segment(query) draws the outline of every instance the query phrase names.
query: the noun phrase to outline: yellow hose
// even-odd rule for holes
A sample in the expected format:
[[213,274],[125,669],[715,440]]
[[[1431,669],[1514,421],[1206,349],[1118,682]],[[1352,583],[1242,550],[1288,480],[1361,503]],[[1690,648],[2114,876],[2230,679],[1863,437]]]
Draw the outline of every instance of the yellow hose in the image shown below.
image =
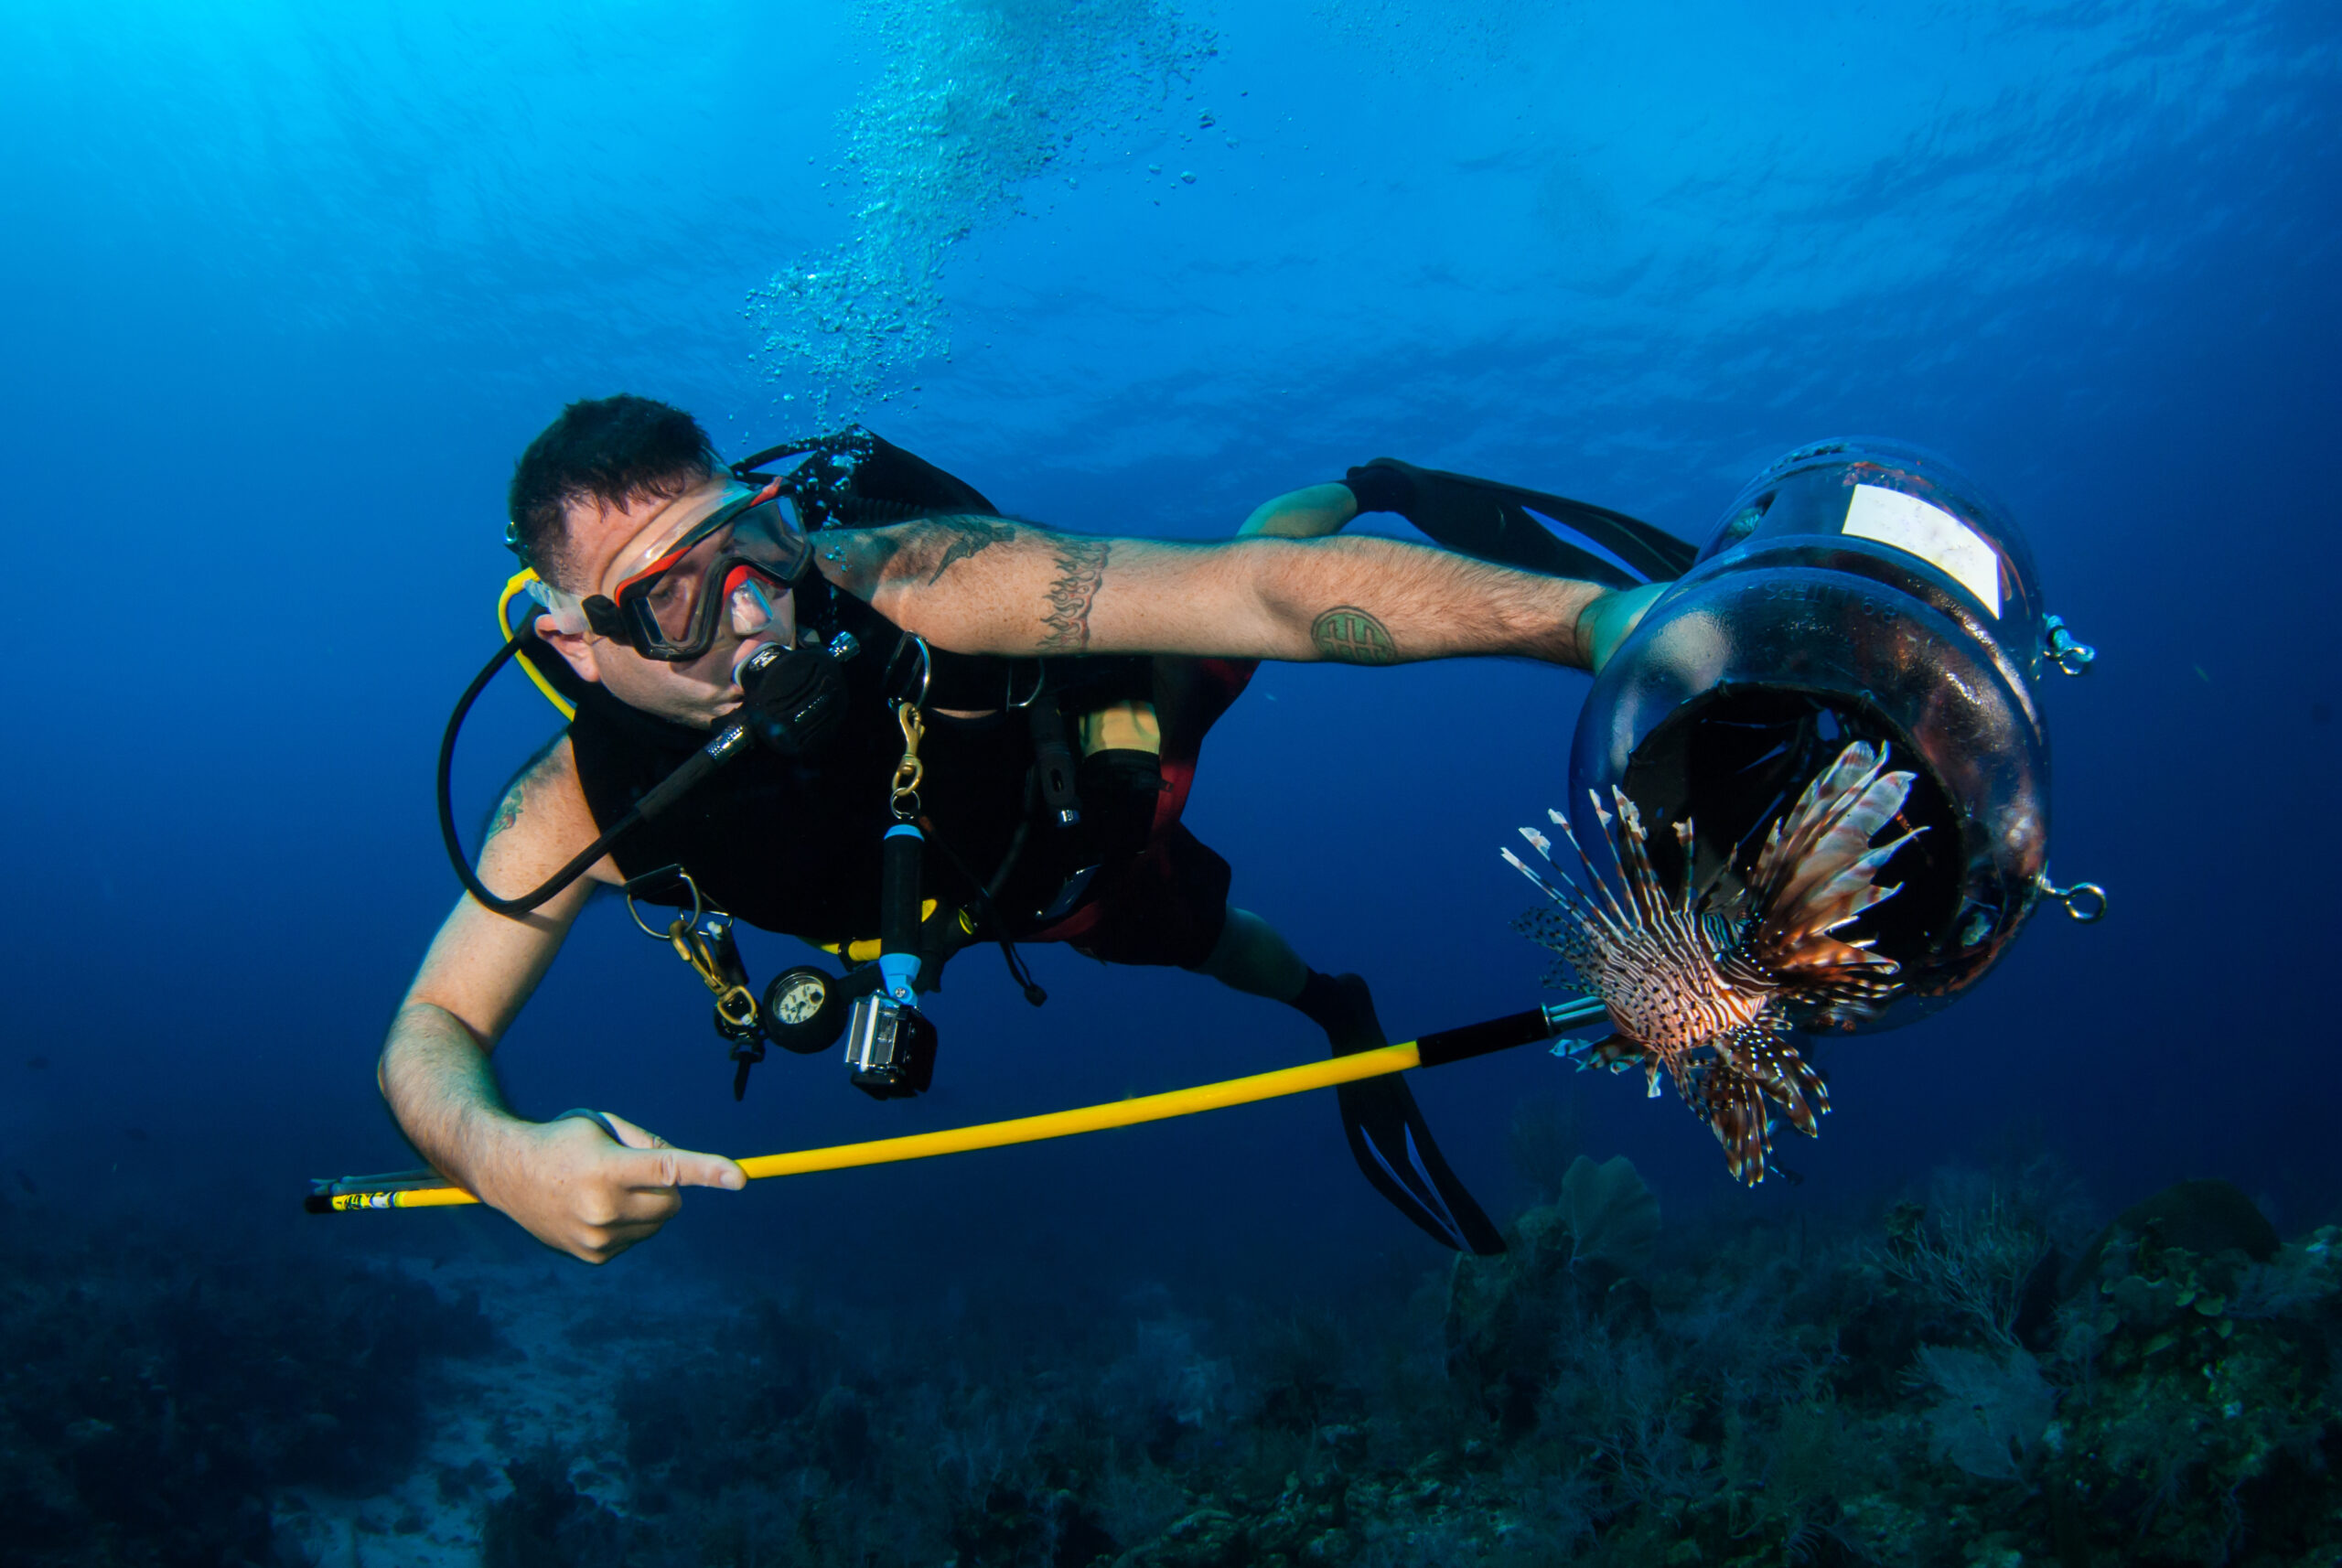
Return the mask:
[[[1409,1041],[1304,1066],[1098,1105],[955,1129],[854,1144],[751,1157],[738,1162],[750,1180],[912,1160],[1045,1140],[1144,1123],[1295,1094],[1405,1070],[1422,1065],[1417,1043]],[[333,1211],[455,1206],[478,1203],[478,1197],[452,1185],[332,1195]]]

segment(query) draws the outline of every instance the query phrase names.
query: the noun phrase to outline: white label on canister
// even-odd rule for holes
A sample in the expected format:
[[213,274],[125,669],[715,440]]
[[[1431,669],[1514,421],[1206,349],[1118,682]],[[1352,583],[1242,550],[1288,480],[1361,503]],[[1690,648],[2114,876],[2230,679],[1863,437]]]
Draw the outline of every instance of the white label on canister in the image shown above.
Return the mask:
[[1874,486],[1856,485],[1842,530],[1844,535],[1880,542],[1919,557],[1957,580],[1997,618],[2001,609],[1999,554],[1991,543],[1952,514],[1916,497]]

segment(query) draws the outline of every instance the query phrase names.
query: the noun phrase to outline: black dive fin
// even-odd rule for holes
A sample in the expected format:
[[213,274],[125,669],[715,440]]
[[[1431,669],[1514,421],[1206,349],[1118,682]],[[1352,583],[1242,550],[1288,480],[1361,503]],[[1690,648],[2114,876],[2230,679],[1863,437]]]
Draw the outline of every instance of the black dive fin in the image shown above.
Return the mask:
[[1367,1179],[1398,1208],[1434,1240],[1458,1251],[1490,1256],[1508,1251],[1502,1236],[1453,1172],[1435,1144],[1408,1086],[1400,1077],[1391,1076],[1338,1087],[1338,1100],[1352,1152]]
[[[1362,510],[1396,511],[1434,542],[1454,550],[1524,570],[1624,585],[1676,578],[1690,569],[1697,548],[1645,521],[1589,503],[1464,475],[1423,468],[1389,458],[1378,458],[1349,472],[1347,481],[1359,497]],[[1572,542],[1561,534],[1575,534],[1596,548]]]
[[[1508,1250],[1500,1233],[1451,1169],[1435,1143],[1407,1083],[1392,1075],[1338,1086],[1338,1101],[1347,1136],[1362,1173],[1383,1196],[1435,1240],[1461,1251],[1494,1256]],[[1337,1057],[1386,1045],[1366,983],[1354,974],[1337,979],[1346,1017],[1328,1031]]]

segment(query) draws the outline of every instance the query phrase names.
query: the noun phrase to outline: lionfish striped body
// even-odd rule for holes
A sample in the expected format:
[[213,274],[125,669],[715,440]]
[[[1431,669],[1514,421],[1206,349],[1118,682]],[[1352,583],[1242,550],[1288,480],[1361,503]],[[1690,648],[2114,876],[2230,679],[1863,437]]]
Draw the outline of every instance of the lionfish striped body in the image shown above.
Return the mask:
[[[1745,887],[1720,900],[1714,895],[1731,857],[1695,892],[1692,822],[1674,824],[1685,867],[1676,888],[1665,888],[1651,864],[1641,813],[1622,790],[1612,789],[1615,815],[1595,797],[1595,811],[1608,835],[1623,897],[1590,859],[1562,812],[1548,812],[1582,865],[1583,877],[1550,876],[1507,849],[1502,854],[1559,906],[1523,916],[1517,928],[1563,955],[1564,971],[1605,1004],[1616,1033],[1585,1050],[1583,1058],[1619,1069],[1640,1066],[1655,1096],[1662,1069],[1723,1145],[1734,1178],[1754,1185],[1765,1177],[1772,1107],[1808,1136],[1830,1108],[1826,1084],[1791,1042],[1791,1003],[1882,1000],[1898,987],[1896,962],[1834,934],[1898,889],[1874,880],[1895,853],[1924,829],[1915,829],[1875,848],[1870,840],[1901,811],[1915,775],[1887,770],[1884,749],[1855,741],[1813,780],[1769,832]],[[1521,834],[1551,863],[1551,841],[1527,827]]]

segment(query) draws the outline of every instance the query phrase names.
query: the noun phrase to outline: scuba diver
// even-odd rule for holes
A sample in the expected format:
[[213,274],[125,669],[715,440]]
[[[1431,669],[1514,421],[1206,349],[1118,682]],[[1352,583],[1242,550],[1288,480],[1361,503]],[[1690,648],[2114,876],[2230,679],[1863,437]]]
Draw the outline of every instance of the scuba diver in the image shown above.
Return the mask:
[[[1204,543],[1073,535],[1004,518],[966,483],[860,429],[768,450],[727,467],[689,413],[624,394],[571,404],[521,455],[510,487],[508,542],[524,564],[505,592],[535,603],[457,707],[440,757],[441,825],[467,893],[440,928],[392,1025],[377,1076],[397,1122],[434,1167],[556,1249],[596,1263],[649,1237],[678,1210],[682,1187],[741,1187],[733,1160],[674,1148],[626,1119],[591,1110],[530,1122],[505,1106],[489,1060],[596,886],[622,889],[637,922],[687,960],[712,993],[740,1094],[768,1043],[810,1055],[845,1040],[854,1084],[884,1099],[926,1089],[936,1034],[916,1005],[959,949],[996,941],[1028,1001],[1043,1001],[1014,944],[1058,941],[1107,962],[1178,966],[1296,1008],[1324,1029],[1338,1055],[1385,1043],[1364,980],[1316,972],[1265,919],[1228,904],[1230,867],[1179,822],[1204,735],[1263,659],[1380,664],[1464,655],[1518,655],[1587,669],[1617,645],[1649,596],[1626,590],[1688,565],[1688,550],[1649,527],[1592,507],[1570,520],[1604,554],[1517,529],[1511,566],[1394,540],[1322,538],[1387,498],[1388,470],[1278,498],[1254,512],[1237,539]],[[1502,1238],[1445,1162],[1405,1085],[1395,1075],[1342,1086],[1342,1121],[1361,1171],[1424,1232],[1457,1250],[1501,1251]],[[513,658],[570,721],[502,795],[474,867],[457,841],[447,789],[453,748],[470,703]],[[828,949],[851,967],[788,971],[757,998],[729,934],[736,918]],[[653,904],[679,911],[663,929],[642,918]]]

